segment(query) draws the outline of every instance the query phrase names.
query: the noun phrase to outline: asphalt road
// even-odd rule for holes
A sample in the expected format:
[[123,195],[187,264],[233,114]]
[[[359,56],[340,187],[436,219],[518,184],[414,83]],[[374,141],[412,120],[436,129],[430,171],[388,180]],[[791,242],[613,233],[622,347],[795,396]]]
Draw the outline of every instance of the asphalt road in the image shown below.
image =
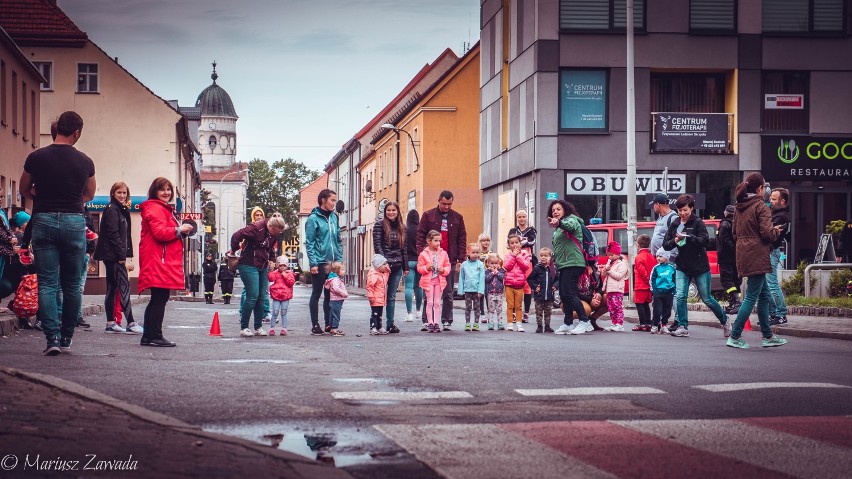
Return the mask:
[[[404,473],[411,478],[457,475],[427,453],[415,450],[412,434],[426,434],[417,427],[470,427],[484,424],[512,429],[512,424],[613,421],[715,421],[737,418],[820,416],[831,418],[852,415],[852,376],[848,369],[852,355],[852,341],[790,338],[789,345],[762,350],[758,331],[743,334],[753,348],[746,351],[725,348],[721,330],[692,326],[690,339],[639,333],[596,333],[574,336],[512,332],[462,332],[463,312],[455,311],[454,331],[437,334],[420,333],[418,323],[398,322],[402,335],[368,336],[369,308],[366,299],[352,296],[344,305],[342,326],[346,337],[310,337],[307,304],[308,288],[298,287],[290,308],[290,336],[240,338],[237,305],[169,302],[164,329],[167,338],[178,343],[178,348],[145,348],[138,346],[139,336],[103,334],[100,321],[89,318],[94,328],[76,333],[71,353],[51,358],[40,355],[45,341],[41,333],[27,331],[2,343],[1,365],[57,376],[114,397],[216,431],[245,437],[331,462],[361,477],[393,477]],[[207,336],[215,311],[219,313],[223,338]],[[488,432],[476,431],[471,437],[486,437]],[[396,307],[404,318],[404,302]]]

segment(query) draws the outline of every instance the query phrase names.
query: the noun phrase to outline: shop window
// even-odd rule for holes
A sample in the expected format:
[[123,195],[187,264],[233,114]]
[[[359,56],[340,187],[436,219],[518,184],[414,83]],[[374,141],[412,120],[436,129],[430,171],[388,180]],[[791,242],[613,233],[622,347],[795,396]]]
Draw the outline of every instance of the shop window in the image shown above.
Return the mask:
[[714,32],[723,33],[736,33],[736,16],[737,4],[736,0],[690,0],[690,32],[710,33]]
[[679,74],[665,73],[651,73],[651,112],[658,112],[723,113],[725,105],[725,91],[724,74],[716,73]]
[[762,29],[764,33],[800,34],[804,35],[835,34],[843,34],[846,30],[846,0],[762,0]]
[[40,84],[41,91],[53,91],[53,62],[33,62],[33,64],[36,68],[39,71],[46,81]]
[[[560,30],[565,31],[596,32],[624,32],[626,28],[626,0],[560,0]],[[646,0],[634,0],[634,30],[638,32],[645,32],[645,18]]]
[[81,63],[77,65],[78,71],[78,76],[77,93],[98,93],[98,64]]
[[[767,132],[790,133],[809,133],[808,113],[809,77],[809,72],[793,72],[763,71],[762,88],[764,99],[764,107],[762,111],[762,131]],[[782,101],[778,99],[787,95]]]

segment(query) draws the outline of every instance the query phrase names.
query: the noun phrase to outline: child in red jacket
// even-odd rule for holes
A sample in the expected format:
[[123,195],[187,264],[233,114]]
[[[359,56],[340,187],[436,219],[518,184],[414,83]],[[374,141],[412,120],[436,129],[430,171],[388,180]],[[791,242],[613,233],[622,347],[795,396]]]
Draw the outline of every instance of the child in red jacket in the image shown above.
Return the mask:
[[651,272],[657,263],[649,248],[651,241],[649,235],[638,235],[637,242],[639,249],[635,258],[634,267],[634,275],[635,279],[634,288],[634,302],[637,308],[637,313],[639,317],[639,324],[633,327],[633,331],[638,331],[651,332],[652,322],[650,305],[653,301],[650,284]]
[[275,326],[280,312],[281,324],[280,335],[285,337],[288,333],[288,312],[289,302],[293,297],[293,289],[296,279],[294,273],[289,270],[287,256],[279,256],[277,259],[277,269],[268,273],[269,285],[270,283],[269,291],[272,302],[271,307],[271,315],[269,335],[274,337],[275,333]]

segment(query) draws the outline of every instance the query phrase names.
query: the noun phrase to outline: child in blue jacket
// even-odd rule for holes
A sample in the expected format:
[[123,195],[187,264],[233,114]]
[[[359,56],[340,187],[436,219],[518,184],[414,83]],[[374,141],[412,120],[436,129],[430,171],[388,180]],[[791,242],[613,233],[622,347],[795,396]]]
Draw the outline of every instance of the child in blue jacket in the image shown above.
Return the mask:
[[670,252],[660,248],[657,252],[656,257],[658,264],[652,269],[650,279],[650,284],[653,295],[653,312],[651,333],[655,334],[659,333],[664,334],[664,329],[667,324],[672,311],[675,289],[675,269],[669,262]]
[[[468,260],[462,263],[460,270],[459,281],[459,290],[463,293],[465,301],[465,331],[479,331],[480,313],[480,301],[485,292],[485,268],[483,264],[480,260],[480,247],[479,243],[470,243],[467,248],[467,254]],[[471,325],[471,311],[474,311],[474,321]]]
[[555,282],[555,270],[551,264],[552,252],[549,248],[541,248],[539,255],[539,261],[527,279],[528,285],[530,286],[535,304],[535,310],[537,326],[536,333],[553,332],[551,325],[551,316],[554,302]]

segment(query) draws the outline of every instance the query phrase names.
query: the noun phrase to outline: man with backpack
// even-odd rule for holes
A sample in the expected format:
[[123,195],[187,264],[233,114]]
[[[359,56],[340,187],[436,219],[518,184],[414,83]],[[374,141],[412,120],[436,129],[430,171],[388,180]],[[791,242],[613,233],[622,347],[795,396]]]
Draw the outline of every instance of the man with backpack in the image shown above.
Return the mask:
[[[548,209],[547,216],[549,224],[555,228],[553,233],[552,242],[554,254],[554,262],[558,271],[559,283],[559,292],[565,314],[564,324],[559,327],[554,333],[559,335],[572,334],[582,334],[592,331],[593,327],[591,323],[578,293],[578,281],[590,259],[589,251],[584,251],[583,245],[587,243],[583,229],[588,231],[573,205],[563,200],[556,200],[551,203]],[[573,321],[573,313],[576,313],[579,320],[577,326],[571,329]],[[590,231],[587,236],[592,237]],[[594,251],[595,258],[598,251]]]

